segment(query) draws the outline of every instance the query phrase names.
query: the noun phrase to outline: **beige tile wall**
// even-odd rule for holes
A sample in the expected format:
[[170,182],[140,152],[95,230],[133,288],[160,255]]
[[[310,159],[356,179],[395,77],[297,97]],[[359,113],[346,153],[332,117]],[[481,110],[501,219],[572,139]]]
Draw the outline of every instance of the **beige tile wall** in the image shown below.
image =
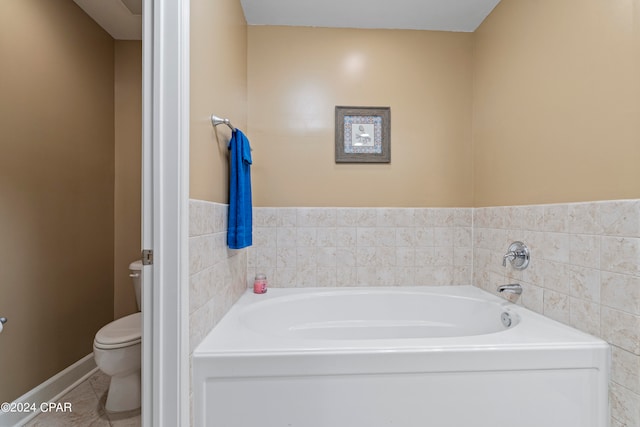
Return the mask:
[[[610,386],[612,426],[640,427],[640,200],[634,200],[585,203],[474,208],[474,284],[492,293],[497,285],[512,282],[521,283],[525,291],[516,302],[532,310],[606,340],[612,345],[612,380]],[[531,263],[527,269],[520,271],[502,265],[502,259],[511,241],[522,240],[531,249]]]
[[[474,284],[492,293],[499,284],[514,282],[522,283],[525,293],[515,302],[532,310],[604,339],[612,345],[612,380],[610,386],[613,427],[640,427],[640,200],[477,208],[254,208],[254,246],[242,251],[231,251],[226,248],[226,205],[192,200],[190,249],[191,257],[191,351],[233,304],[257,272],[267,273],[270,286],[281,287],[305,286],[357,286]],[[520,239],[529,246],[532,256],[530,266],[521,272],[501,265],[509,243]]]
[[270,286],[283,287],[312,286],[370,286],[470,284],[472,260],[472,210],[468,208],[254,208],[254,246],[248,250],[248,281],[258,272],[267,274]]
[[227,248],[226,239],[228,205],[206,201],[190,200],[190,235],[189,240],[190,262],[190,290],[189,294],[190,308],[190,354],[235,302],[246,289],[246,269],[247,261],[246,250],[231,250]]

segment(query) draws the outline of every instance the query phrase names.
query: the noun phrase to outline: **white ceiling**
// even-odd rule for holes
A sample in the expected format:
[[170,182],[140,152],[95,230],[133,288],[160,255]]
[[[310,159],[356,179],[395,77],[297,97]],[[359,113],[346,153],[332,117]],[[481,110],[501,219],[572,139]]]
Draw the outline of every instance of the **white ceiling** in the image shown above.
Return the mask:
[[249,25],[274,25],[365,28],[405,29],[473,32],[501,0],[324,0],[241,0],[247,21]]
[[[363,28],[404,29],[473,32],[501,0],[308,0],[240,0],[249,25],[272,25]],[[115,39],[124,40],[140,40],[142,36],[142,0],[74,0],[78,5]]]
[[74,0],[81,8],[115,39],[122,40],[142,40],[142,0]]

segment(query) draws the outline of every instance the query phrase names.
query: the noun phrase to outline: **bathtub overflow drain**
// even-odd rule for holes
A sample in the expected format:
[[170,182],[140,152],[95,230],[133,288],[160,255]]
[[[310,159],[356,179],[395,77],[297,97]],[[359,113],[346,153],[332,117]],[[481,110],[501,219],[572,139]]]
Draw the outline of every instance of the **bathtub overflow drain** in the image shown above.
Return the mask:
[[501,320],[504,326],[506,327],[510,327],[512,323],[512,320],[510,314],[507,312],[503,312],[501,315]]

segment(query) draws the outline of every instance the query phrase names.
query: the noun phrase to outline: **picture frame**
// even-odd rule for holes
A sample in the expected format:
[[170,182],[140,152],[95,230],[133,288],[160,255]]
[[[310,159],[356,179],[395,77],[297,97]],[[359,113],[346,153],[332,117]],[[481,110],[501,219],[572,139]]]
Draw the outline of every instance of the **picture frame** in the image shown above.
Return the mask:
[[335,163],[390,163],[390,107],[342,106],[335,106]]

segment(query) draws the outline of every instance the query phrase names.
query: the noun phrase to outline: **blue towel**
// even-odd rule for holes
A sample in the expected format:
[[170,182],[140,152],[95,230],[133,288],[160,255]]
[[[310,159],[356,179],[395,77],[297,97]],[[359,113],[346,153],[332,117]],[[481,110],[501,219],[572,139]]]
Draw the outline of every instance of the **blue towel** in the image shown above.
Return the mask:
[[230,152],[230,180],[228,225],[227,242],[230,249],[240,249],[252,245],[252,209],[251,190],[250,167],[252,163],[250,143],[246,137],[241,131],[236,129],[233,133],[228,145]]

